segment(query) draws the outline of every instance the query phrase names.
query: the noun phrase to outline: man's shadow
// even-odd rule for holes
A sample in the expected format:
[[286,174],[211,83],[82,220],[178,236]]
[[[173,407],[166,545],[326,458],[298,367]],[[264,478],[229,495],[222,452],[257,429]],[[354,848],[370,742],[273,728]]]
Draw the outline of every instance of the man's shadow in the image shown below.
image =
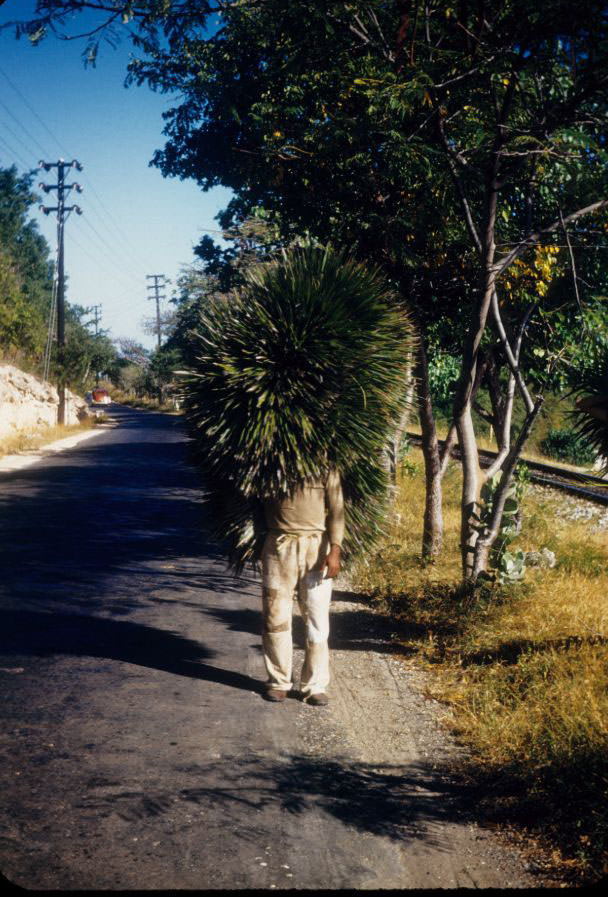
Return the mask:
[[107,619],[83,614],[54,613],[9,610],[0,612],[0,655],[50,657],[57,655],[92,657],[116,660],[196,679],[210,681],[256,693],[262,693],[262,683],[245,674],[213,666],[207,662],[215,653],[202,644],[175,633],[124,620]]

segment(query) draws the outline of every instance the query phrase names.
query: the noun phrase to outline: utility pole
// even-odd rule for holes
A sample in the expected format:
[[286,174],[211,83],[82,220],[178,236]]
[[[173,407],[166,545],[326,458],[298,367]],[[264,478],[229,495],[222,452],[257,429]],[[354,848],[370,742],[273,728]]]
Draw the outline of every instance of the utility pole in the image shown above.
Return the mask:
[[53,168],[57,168],[57,185],[38,184],[46,194],[52,190],[57,190],[57,205],[53,207],[41,205],[40,209],[47,215],[52,212],[57,212],[57,240],[58,250],[57,273],[57,336],[59,375],[58,386],[59,403],[58,408],[58,424],[63,425],[65,420],[65,297],[64,258],[64,223],[70,212],[75,211],[81,216],[82,211],[78,205],[65,206],[66,194],[74,188],[77,192],[82,192],[82,188],[78,183],[66,184],[65,179],[66,171],[72,168],[82,172],[82,166],[76,159],[66,163],[61,157],[57,162],[39,162],[39,168],[49,171]]
[[[101,304],[97,304],[89,308],[94,314],[94,318],[93,322],[95,326],[95,336],[97,340],[99,333],[99,324],[101,317]],[[95,370],[95,380],[97,386],[99,383],[99,371]]]
[[89,309],[95,316],[93,322],[95,326],[95,336],[98,337],[98,328],[99,322],[101,318],[101,308],[102,308],[101,304],[96,304]]
[[151,279],[155,282],[146,286],[148,290],[154,290],[154,297],[149,294],[148,299],[155,298],[156,302],[157,330],[157,345],[159,349],[161,345],[161,331],[160,308],[160,300],[166,300],[164,293],[161,297],[160,291],[165,285],[166,279],[164,275],[160,274],[156,274],[154,275],[146,275],[146,279]]

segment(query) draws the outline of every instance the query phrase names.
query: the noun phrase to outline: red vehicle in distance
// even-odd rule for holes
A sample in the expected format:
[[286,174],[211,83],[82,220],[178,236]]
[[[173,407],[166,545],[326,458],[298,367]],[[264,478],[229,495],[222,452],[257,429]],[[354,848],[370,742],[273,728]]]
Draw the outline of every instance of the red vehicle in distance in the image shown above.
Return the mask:
[[98,405],[106,405],[111,403],[111,398],[107,390],[103,388],[97,387],[91,391],[91,404]]

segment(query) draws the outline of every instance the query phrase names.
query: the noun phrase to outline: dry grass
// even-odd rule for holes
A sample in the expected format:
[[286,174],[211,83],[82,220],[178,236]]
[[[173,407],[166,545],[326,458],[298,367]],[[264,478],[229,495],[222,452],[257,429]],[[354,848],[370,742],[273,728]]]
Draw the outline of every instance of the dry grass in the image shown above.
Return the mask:
[[445,549],[437,564],[425,567],[420,563],[422,472],[421,453],[411,451],[386,539],[377,554],[355,570],[355,585],[399,621],[404,653],[413,653],[432,670],[429,692],[448,706],[450,725],[471,747],[471,759],[466,772],[481,785],[488,813],[525,824],[551,847],[560,871],[568,870],[579,880],[608,873],[608,532],[592,534],[588,523],[563,521],[544,500],[530,494],[524,502],[524,524],[515,546],[528,550],[549,547],[558,556],[555,569],[528,569],[524,583],[509,587],[487,587],[470,595],[459,589],[458,511],[459,471],[454,464],[445,479]]
[[19,430],[12,434],[0,439],[0,457],[34,450],[58,440],[95,426],[97,422],[94,417],[84,419],[82,423],[70,426],[52,426]]
[[161,403],[158,399],[146,396],[138,397],[131,393],[125,392],[112,386],[111,391],[112,400],[123,405],[139,409],[158,411],[163,413],[178,414],[182,413],[179,409],[175,409],[172,402],[166,401]]

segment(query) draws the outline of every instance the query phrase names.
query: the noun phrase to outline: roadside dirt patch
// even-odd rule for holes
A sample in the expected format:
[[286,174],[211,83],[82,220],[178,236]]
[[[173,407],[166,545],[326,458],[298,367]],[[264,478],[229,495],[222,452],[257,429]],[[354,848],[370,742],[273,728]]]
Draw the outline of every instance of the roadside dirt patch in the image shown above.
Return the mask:
[[[455,770],[465,751],[440,722],[445,711],[439,703],[424,696],[426,673],[398,656],[390,637],[390,622],[350,593],[337,591],[332,602],[330,707],[321,709],[302,706],[296,723],[306,752],[330,765],[335,761],[336,792],[343,791],[350,813],[369,814],[369,834],[387,837],[398,849],[402,881],[387,883],[382,887],[432,887],[519,888],[559,885],[533,873],[537,866],[531,853],[515,846],[507,833],[484,827],[473,787],[459,779]],[[298,671],[304,654],[296,650],[294,670]],[[293,620],[297,640],[301,621]]]

